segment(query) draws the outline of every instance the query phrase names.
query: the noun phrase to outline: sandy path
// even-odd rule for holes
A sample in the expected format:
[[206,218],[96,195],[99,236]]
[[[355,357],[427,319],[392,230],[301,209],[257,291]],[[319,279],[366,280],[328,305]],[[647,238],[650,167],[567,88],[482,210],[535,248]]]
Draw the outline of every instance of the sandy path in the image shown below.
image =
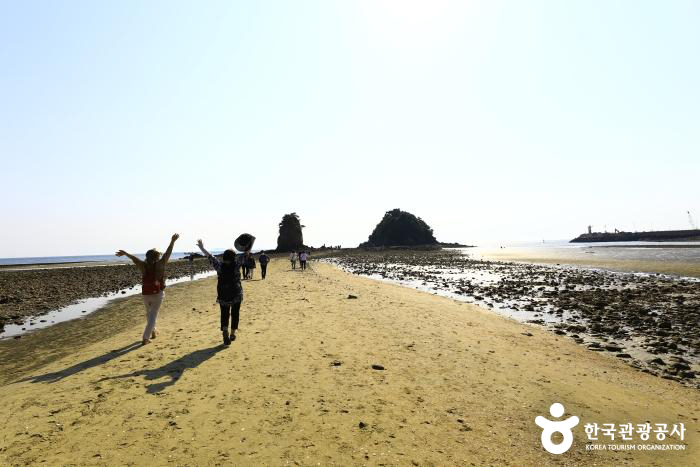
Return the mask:
[[[289,271],[285,261],[273,260],[268,280],[246,282],[239,339],[228,349],[220,345],[214,278],[170,287],[158,322],[161,336],[148,347],[129,346],[137,342],[143,327],[140,297],[127,298],[85,320],[89,333],[79,322],[67,323],[0,345],[0,380],[16,381],[0,386],[0,466],[43,462],[47,465],[454,465],[690,465],[700,457],[700,392],[634,370],[613,359],[578,347],[567,339],[510,321],[467,304],[350,275],[322,263],[306,273]],[[574,446],[559,457],[543,451],[534,417],[548,414],[549,405],[557,400],[585,423],[686,423],[685,452],[586,452],[582,423],[574,429]],[[371,364],[384,365],[385,371],[371,369]]]

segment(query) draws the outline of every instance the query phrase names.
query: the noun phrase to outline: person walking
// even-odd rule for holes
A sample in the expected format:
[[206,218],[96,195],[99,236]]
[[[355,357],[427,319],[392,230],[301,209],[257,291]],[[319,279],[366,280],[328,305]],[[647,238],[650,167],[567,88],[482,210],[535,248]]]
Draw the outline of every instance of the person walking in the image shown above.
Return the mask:
[[249,275],[248,258],[249,252],[245,252],[240,259],[240,266],[242,270],[242,275],[243,279],[249,279]]
[[145,257],[145,261],[122,250],[116,251],[116,256],[126,256],[136,265],[142,275],[142,294],[146,311],[147,323],[142,338],[142,345],[149,344],[151,339],[155,339],[158,335],[156,327],[157,316],[164,297],[165,281],[165,266],[169,260],[175,243],[179,237],[177,233],[172,235],[170,243],[163,255],[154,248],[147,251]]
[[[239,322],[240,308],[243,298],[243,292],[239,267],[236,260],[236,255],[233,250],[229,249],[223,252],[222,263],[205,249],[201,239],[197,241],[197,245],[202,252],[208,259],[217,273],[217,302],[220,306],[221,315],[220,320],[220,326],[222,333],[224,345],[230,345],[232,341],[236,339]],[[231,332],[229,333],[229,318]]]
[[306,269],[306,265],[308,256],[307,252],[303,251],[299,253],[299,257],[301,268],[302,272],[303,271]]
[[256,263],[255,258],[252,253],[248,252],[248,261],[249,279],[253,279],[255,268],[256,270]]
[[263,250],[260,254],[258,259],[260,264],[261,270],[261,274],[263,281],[266,277],[266,274],[267,266],[270,260],[270,258],[266,255],[264,251]]
[[292,251],[289,258],[291,263],[292,270],[296,270],[297,255],[295,251]]

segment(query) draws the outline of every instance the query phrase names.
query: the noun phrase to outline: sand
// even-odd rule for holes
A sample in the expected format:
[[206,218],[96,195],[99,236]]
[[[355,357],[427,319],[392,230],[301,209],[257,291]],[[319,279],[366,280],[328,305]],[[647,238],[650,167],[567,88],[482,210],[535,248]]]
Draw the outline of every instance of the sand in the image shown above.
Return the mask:
[[[480,308],[434,295],[347,274],[327,264],[315,264],[308,272],[290,271],[286,261],[273,260],[267,280],[246,282],[239,338],[228,349],[220,344],[214,278],[169,287],[159,321],[160,337],[146,347],[137,346],[144,322],[140,296],[127,298],[87,317],[28,334],[21,339],[0,342],[0,465],[273,465],[694,465],[700,457],[700,392],[632,369],[611,357],[591,352],[549,332],[505,319]],[[583,423],[685,423],[683,451],[587,451]],[[537,415],[547,416],[552,402],[563,403],[567,414],[580,417],[571,450],[558,456],[547,453],[540,444],[540,430],[533,422]]]

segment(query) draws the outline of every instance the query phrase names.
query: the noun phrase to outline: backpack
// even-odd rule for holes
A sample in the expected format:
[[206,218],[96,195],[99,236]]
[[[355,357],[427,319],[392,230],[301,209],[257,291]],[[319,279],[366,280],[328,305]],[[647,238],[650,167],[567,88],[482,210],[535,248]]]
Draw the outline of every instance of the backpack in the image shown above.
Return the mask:
[[151,265],[147,264],[144,271],[142,278],[142,295],[148,295],[157,294],[164,290],[165,284],[164,277],[157,276],[156,264]]

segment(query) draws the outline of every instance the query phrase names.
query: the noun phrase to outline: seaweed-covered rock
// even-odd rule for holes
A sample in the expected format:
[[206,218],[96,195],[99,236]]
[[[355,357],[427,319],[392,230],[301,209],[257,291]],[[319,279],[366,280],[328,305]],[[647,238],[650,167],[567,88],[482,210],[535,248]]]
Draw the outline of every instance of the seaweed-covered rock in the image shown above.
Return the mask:
[[410,213],[398,209],[394,209],[385,213],[383,218],[369,237],[368,241],[361,244],[360,248],[387,246],[407,246],[430,245],[437,245],[438,243],[433,234],[433,230],[420,218]]

